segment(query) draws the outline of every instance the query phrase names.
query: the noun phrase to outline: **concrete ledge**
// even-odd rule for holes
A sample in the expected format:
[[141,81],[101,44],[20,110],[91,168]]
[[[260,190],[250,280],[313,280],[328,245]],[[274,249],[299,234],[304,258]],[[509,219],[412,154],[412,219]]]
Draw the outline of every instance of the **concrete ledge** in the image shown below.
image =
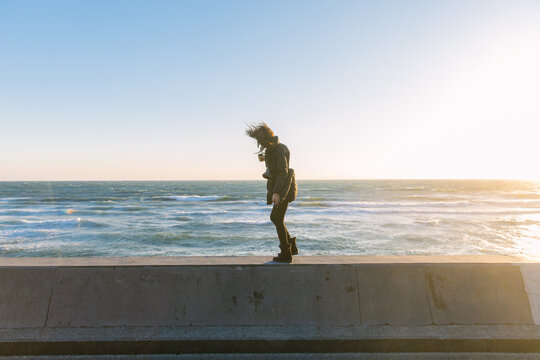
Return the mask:
[[540,301],[540,264],[506,256],[382,257],[342,256],[338,257],[298,257],[293,264],[272,263],[268,257],[103,258],[0,258],[0,337],[0,355],[51,355],[189,353],[392,352],[489,352],[540,353]]
[[[60,267],[131,266],[184,266],[188,265],[195,266],[226,265],[266,265],[285,266],[272,261],[272,257],[262,256],[186,256],[184,257],[88,257],[84,258],[78,257],[55,258],[35,257],[0,257],[0,267]],[[520,263],[538,263],[533,260],[524,258],[500,255],[456,255],[434,256],[424,255],[402,256],[366,256],[355,255],[351,256],[295,256],[293,265],[340,264],[400,264],[413,263],[418,264],[427,263],[431,264],[436,263],[505,263],[509,264]]]
[[470,339],[497,340],[507,339],[520,340],[528,340],[540,337],[540,325],[453,325],[441,326],[437,325],[421,326],[385,326],[330,326],[326,327],[316,326],[180,326],[158,327],[120,327],[44,328],[4,329],[0,330],[0,342],[36,342],[44,339],[58,342],[77,341],[81,339],[94,342],[113,341],[129,341],[139,339],[143,339],[151,341],[192,340],[288,340],[349,340],[364,339],[369,340],[382,339],[448,339],[453,338],[465,340]]
[[[139,360],[496,360],[540,360],[540,355],[532,353],[482,353],[478,352],[474,353],[469,352],[465,353],[435,353],[432,352],[428,353],[233,353],[221,354],[215,353],[193,354],[155,354],[129,355],[50,355],[23,356],[23,359],[28,360],[132,360],[135,358]],[[10,356],[0,356],[0,360],[15,360]]]

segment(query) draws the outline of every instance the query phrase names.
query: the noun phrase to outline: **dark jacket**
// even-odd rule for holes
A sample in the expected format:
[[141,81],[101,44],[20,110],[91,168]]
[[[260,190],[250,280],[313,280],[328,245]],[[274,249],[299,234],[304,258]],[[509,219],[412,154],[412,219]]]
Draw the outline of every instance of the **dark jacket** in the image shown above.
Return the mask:
[[267,203],[268,205],[272,203],[272,197],[273,193],[279,193],[281,199],[286,199],[290,202],[295,201],[297,194],[297,184],[295,178],[294,169],[289,168],[290,158],[290,153],[286,145],[278,142],[278,136],[275,136],[275,142],[278,144],[265,150],[265,164],[271,176],[264,176],[267,180]]

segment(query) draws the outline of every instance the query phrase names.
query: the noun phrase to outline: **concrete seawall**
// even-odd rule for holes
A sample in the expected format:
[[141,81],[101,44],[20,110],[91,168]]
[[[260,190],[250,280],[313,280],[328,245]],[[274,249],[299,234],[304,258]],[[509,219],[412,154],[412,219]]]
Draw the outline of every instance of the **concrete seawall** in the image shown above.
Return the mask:
[[276,264],[268,257],[25,258],[0,258],[0,355],[174,353],[253,352],[540,352],[540,264],[506,256],[431,256],[385,257],[342,256],[338,257],[295,257],[295,264]]

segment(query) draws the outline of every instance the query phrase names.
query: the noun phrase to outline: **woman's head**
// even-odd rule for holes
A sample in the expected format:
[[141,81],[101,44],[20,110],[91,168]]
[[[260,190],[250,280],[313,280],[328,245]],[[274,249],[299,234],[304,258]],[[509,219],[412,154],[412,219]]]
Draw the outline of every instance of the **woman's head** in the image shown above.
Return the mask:
[[274,133],[266,123],[262,122],[254,125],[250,124],[246,130],[246,134],[251,137],[257,140],[258,145],[260,145],[265,148],[271,147],[271,146],[275,145],[275,140]]

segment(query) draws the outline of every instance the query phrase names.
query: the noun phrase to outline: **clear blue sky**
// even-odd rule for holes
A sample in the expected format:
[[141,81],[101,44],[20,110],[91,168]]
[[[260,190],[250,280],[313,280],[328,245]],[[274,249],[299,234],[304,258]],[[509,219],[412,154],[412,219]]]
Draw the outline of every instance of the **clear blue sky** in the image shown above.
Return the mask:
[[0,9],[0,180],[189,179],[262,179],[263,165],[255,159],[256,143],[244,135],[245,123],[266,121],[291,151],[291,164],[299,179],[362,178],[540,178],[538,165],[540,120],[540,1],[224,1],[49,1],[1,0]]

